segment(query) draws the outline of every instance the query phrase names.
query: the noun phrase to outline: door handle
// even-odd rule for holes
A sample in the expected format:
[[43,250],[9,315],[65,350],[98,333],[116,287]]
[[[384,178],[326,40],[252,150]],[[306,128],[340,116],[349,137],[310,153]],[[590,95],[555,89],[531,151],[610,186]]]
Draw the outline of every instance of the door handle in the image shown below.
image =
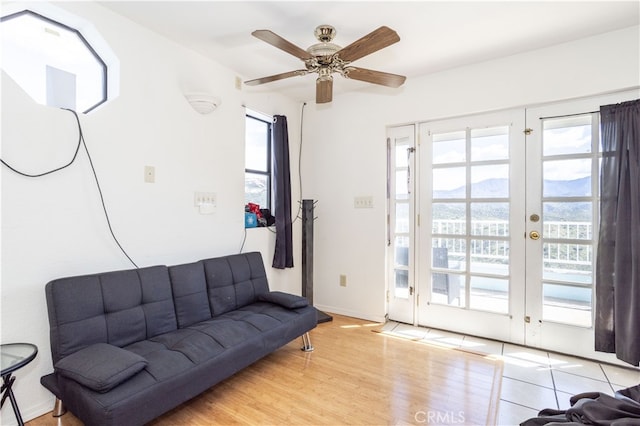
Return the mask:
[[529,237],[533,240],[538,240],[540,237],[540,233],[537,231],[532,231],[529,233]]

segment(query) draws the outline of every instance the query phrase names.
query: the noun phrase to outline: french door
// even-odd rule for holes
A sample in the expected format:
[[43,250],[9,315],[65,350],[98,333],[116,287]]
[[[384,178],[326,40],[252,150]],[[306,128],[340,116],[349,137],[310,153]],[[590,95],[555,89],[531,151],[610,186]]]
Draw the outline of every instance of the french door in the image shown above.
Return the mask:
[[419,191],[420,197],[418,237],[418,324],[524,344],[523,326],[525,290],[524,286],[525,250],[523,217],[525,204],[523,185],[525,178],[524,149],[524,114],[521,110],[420,124]]
[[387,141],[387,204],[387,279],[388,285],[387,298],[389,317],[397,321],[414,324],[415,320],[415,303],[416,299],[414,254],[415,226],[415,159],[415,126],[410,125],[389,129]]
[[413,125],[389,130],[391,159],[395,159],[389,173],[390,179],[390,252],[394,257],[389,264],[389,315],[392,319],[612,362],[615,357],[593,351],[594,285],[599,206],[599,171],[600,167],[599,106],[635,98],[638,92],[629,92],[532,108],[520,109],[420,124],[417,128],[418,142],[415,146],[415,158],[411,157],[413,141],[397,135],[409,135]]
[[594,351],[595,283],[595,262],[597,250],[599,215],[599,189],[601,156],[599,110],[600,106],[637,98],[637,91],[615,94],[527,109],[526,118],[528,131],[526,152],[527,164],[526,199],[526,288],[525,343],[529,346],[538,347],[619,364],[614,355]]

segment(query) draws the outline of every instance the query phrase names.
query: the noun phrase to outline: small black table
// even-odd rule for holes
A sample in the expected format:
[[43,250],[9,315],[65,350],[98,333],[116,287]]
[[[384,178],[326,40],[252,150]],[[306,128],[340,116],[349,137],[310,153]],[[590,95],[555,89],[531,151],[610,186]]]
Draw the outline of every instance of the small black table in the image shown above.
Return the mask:
[[1,374],[3,382],[1,388],[2,397],[0,403],[0,408],[4,405],[6,397],[9,397],[15,415],[19,425],[20,426],[24,425],[14,394],[12,388],[15,378],[12,373],[26,365],[36,357],[38,350],[37,346],[29,343],[13,343],[9,344],[4,344],[0,345],[0,356]]

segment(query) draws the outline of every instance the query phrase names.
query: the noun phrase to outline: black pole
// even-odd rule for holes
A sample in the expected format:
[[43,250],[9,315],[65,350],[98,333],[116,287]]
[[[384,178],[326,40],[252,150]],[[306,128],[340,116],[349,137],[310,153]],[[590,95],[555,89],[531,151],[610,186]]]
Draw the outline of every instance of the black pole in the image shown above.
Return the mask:
[[[313,306],[313,249],[314,237],[313,233],[314,219],[314,210],[315,202],[309,198],[302,201],[302,296],[307,298],[309,304]],[[318,323],[331,321],[334,318],[321,311],[317,310]]]

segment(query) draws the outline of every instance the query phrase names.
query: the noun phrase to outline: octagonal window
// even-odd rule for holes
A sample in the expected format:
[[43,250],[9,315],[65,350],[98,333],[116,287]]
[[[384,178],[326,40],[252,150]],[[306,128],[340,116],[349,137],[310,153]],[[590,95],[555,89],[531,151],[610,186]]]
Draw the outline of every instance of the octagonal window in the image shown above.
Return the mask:
[[87,113],[108,100],[107,84],[108,74],[107,64],[96,51],[79,30],[63,23],[29,10],[23,10],[1,18],[2,41],[2,68],[36,103],[49,106],[67,108]]

